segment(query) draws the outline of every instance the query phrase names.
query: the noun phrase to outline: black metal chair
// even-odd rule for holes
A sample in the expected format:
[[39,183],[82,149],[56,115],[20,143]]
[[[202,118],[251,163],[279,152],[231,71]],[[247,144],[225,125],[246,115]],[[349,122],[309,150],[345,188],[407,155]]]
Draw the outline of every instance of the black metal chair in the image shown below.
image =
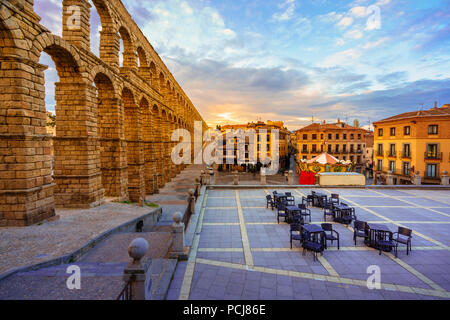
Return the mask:
[[[333,225],[328,223],[323,223],[321,226],[325,233],[325,240],[327,241],[331,241],[331,243],[332,245],[334,241],[337,241],[338,249],[339,251],[340,249],[340,237],[338,232],[334,230],[333,229]],[[329,234],[326,232],[330,232]]]
[[294,206],[295,206],[295,197],[291,195],[293,194],[291,192],[287,192],[285,193],[286,195],[287,205]]
[[313,202],[313,196],[309,195],[306,197],[302,197],[302,204],[304,204],[308,206],[308,205],[311,206],[312,206]]
[[331,216],[334,217],[334,208],[332,203],[328,201],[324,207],[323,209],[324,217],[324,221],[326,221],[327,216]]
[[356,241],[357,237],[365,238],[365,239],[369,238],[368,231],[368,227],[366,222],[355,220],[354,223],[354,242],[356,246]]
[[326,247],[325,236],[325,232],[320,232],[322,233],[317,234],[318,239],[315,240],[310,238],[309,233],[305,232],[303,244],[303,250],[302,255],[304,256],[305,255],[305,251],[309,251],[313,252],[314,256],[314,261],[318,260],[317,259],[317,254],[322,254]]
[[266,208],[270,207],[268,206],[270,205],[272,210],[274,209],[275,205],[274,201],[271,195],[267,195],[266,198]]
[[335,203],[338,204],[340,203],[339,194],[331,194],[331,196],[329,200],[333,205]]
[[293,240],[296,240],[301,242],[299,243],[303,242],[302,225],[298,223],[291,223],[290,226],[290,245],[292,250],[293,248]]
[[[398,227],[398,232],[394,233],[393,241],[396,242],[396,247],[398,247],[398,243],[407,245],[407,255],[409,255],[409,251],[412,251],[412,243],[411,245],[412,233],[413,231],[410,229],[402,227]],[[394,236],[397,235],[397,237]]]
[[389,234],[389,238],[387,239],[383,238],[382,235],[383,234],[384,236],[384,233],[378,232],[377,236],[376,234],[377,240],[377,244],[379,251],[379,255],[381,255],[382,251],[385,250],[389,249],[393,249],[395,253],[395,257],[397,258],[397,250],[398,246],[396,242],[393,241],[393,237],[392,234]]
[[347,225],[350,225],[352,222],[357,220],[356,214],[355,213],[356,211],[354,207],[349,207],[346,211],[347,214],[344,215],[343,220],[342,222]]
[[286,223],[287,215],[285,207],[285,203],[283,202],[281,202],[276,204],[277,210],[277,219],[278,225],[280,222],[280,217],[283,217]]
[[309,217],[309,221],[311,222],[311,210],[307,208],[305,204],[298,204],[298,208],[300,209],[300,215],[303,217]]

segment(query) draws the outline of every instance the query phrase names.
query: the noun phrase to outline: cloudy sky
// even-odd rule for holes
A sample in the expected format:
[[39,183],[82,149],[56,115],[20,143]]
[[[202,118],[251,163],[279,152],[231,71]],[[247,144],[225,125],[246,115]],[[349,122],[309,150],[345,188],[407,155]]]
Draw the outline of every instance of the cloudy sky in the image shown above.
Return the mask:
[[[356,118],[363,125],[395,114],[434,106],[435,100],[440,105],[450,102],[450,2],[445,0],[228,0],[123,0],[124,4],[205,119],[210,125],[239,123],[258,120],[282,120],[292,130],[319,120],[334,121],[338,118],[351,122]],[[44,25],[57,34],[61,34],[61,0],[35,0],[35,7]],[[52,83],[57,77],[49,57],[43,56],[41,62],[51,66],[47,74],[47,104],[52,110],[54,90]],[[98,55],[99,19],[93,6],[91,35],[92,51]]]

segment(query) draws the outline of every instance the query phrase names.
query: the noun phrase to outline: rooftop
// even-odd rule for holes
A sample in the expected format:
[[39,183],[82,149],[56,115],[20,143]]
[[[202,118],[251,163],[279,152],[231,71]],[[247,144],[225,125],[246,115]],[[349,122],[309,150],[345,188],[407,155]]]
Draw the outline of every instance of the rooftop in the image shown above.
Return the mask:
[[450,117],[450,104],[446,104],[439,108],[436,105],[435,107],[428,110],[422,110],[410,112],[408,112],[397,115],[378,121],[373,124],[376,124],[382,122],[386,122],[396,120],[408,119],[413,118],[423,118],[441,116],[445,116]]

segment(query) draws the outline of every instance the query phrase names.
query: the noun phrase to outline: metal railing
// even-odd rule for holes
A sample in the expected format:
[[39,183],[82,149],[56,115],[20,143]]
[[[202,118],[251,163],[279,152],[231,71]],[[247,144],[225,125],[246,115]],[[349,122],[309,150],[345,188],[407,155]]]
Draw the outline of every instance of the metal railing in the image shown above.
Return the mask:
[[127,283],[121,292],[118,296],[116,300],[123,301],[128,301],[132,300],[132,282],[134,281],[135,277],[136,276],[132,275]]
[[425,152],[425,160],[442,160],[443,153],[441,152]]

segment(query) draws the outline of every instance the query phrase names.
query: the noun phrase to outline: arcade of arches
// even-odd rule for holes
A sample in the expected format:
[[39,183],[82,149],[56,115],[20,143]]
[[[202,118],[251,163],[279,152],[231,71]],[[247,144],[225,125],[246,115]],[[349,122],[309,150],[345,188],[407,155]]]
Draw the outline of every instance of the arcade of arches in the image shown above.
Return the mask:
[[[204,131],[208,128],[196,109],[119,0],[92,0],[101,20],[100,45],[100,59],[90,51],[90,4],[88,0],[63,0],[63,38],[52,34],[40,23],[40,17],[33,11],[33,0],[2,0],[0,4],[0,226],[27,226],[52,217],[55,213],[55,207],[85,208],[100,205],[106,197],[137,202],[148,194],[155,193],[185,167],[174,165],[170,159],[170,151],[175,143],[170,140],[172,131],[181,127],[193,133],[195,121],[202,121]],[[43,51],[52,57],[60,80],[55,86],[56,114],[56,135],[53,139],[54,153],[54,165],[51,156],[51,138],[46,131],[45,81],[44,72],[47,67],[38,63]],[[71,5],[80,8],[79,28],[64,24],[69,18]],[[119,63],[120,39],[124,44],[123,63]]]

